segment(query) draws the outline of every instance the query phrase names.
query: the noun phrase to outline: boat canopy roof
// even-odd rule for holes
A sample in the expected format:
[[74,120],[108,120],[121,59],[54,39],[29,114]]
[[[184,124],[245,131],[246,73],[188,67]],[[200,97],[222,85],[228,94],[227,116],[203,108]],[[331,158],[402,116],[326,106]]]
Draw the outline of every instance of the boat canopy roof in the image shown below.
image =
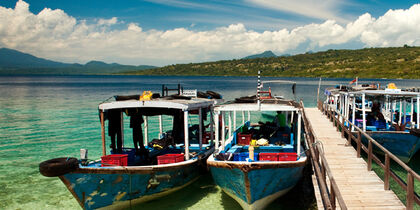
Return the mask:
[[393,98],[413,98],[420,97],[420,92],[414,92],[404,91],[392,89],[387,89],[389,90],[365,90],[361,91],[349,92],[349,94],[360,95],[364,94],[368,96],[375,96],[375,97],[379,96],[383,96],[383,97],[387,96]]
[[268,100],[262,100],[261,99],[260,104],[256,103],[244,103],[226,102],[226,103],[215,106],[214,110],[217,111],[295,111],[299,110],[300,106],[299,104],[294,101],[290,100],[278,99],[270,99]]
[[118,101],[106,102],[99,104],[99,109],[103,111],[114,109],[137,108],[159,108],[174,109],[178,109],[183,111],[196,110],[200,108],[206,108],[215,104],[216,100],[200,98],[183,99],[179,99],[155,98],[155,99],[140,101],[142,100],[128,100]]

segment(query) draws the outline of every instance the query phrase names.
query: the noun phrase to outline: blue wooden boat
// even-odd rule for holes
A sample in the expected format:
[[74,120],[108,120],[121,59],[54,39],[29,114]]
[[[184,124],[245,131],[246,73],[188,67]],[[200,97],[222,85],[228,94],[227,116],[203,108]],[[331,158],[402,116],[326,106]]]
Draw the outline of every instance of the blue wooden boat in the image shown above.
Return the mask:
[[[239,103],[232,102],[228,102],[215,107],[215,118],[216,126],[215,139],[216,150],[214,154],[208,158],[207,163],[216,184],[227,194],[234,199],[245,209],[262,209],[279,197],[285,194],[295,186],[302,176],[307,159],[301,148],[301,139],[303,132],[301,118],[301,107],[296,102],[280,99],[272,98],[259,101],[248,101],[244,103],[241,99]],[[254,124],[250,122],[251,117],[248,117],[248,121],[245,121],[245,112],[251,112],[258,115],[266,114],[267,111],[283,115],[284,122],[279,124],[270,122]],[[236,128],[236,113],[242,112],[242,125]],[[255,141],[249,141],[249,139],[258,139],[255,146]],[[221,116],[219,124],[218,122],[219,116]],[[227,124],[228,130],[224,130]]]
[[[145,93],[140,101],[138,96],[115,97],[116,101],[107,101],[99,105],[99,111],[102,130],[102,145],[103,155],[100,160],[90,161],[82,154],[82,159],[70,158],[59,158],[46,161],[40,164],[40,171],[43,175],[51,177],[58,176],[75,198],[83,209],[112,208],[129,208],[136,204],[161,197],[178,190],[193,182],[199,177],[200,173],[206,170],[205,161],[214,150],[213,142],[205,139],[205,130],[204,123],[211,120],[206,120],[216,100],[212,99],[183,96],[179,95],[162,97],[156,97],[150,93]],[[132,132],[134,148],[124,148],[124,124],[124,115],[129,115]],[[149,118],[159,118],[160,138],[152,141],[148,141]],[[172,130],[167,132],[162,131],[162,115],[172,123]],[[106,154],[106,143],[111,143],[111,155]],[[111,139],[106,139],[105,132],[106,121],[108,121],[108,135]]]
[[[419,116],[420,102],[420,92],[415,92],[405,91],[398,89],[385,89],[383,90],[337,91],[337,99],[339,106],[329,103],[332,106],[337,107],[336,111],[366,132],[374,139],[392,153],[406,163],[420,150],[420,137],[417,130],[420,128]],[[367,145],[367,140],[363,137],[361,141]],[[375,152],[382,153],[380,150],[374,147]]]
[[[420,147],[420,136],[412,132],[406,131],[367,131],[368,134],[379,143],[386,148],[393,154],[395,155],[404,162],[408,163],[415,154],[419,151]],[[374,147],[375,152],[382,154],[382,151]],[[361,138],[363,142],[367,143],[367,140],[365,138]]]

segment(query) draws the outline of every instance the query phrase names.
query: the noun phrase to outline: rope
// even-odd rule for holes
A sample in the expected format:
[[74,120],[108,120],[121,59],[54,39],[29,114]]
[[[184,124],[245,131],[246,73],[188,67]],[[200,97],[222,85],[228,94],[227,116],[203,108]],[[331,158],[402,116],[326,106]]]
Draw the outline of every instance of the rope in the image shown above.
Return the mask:
[[[316,145],[319,144],[321,145],[321,151],[318,152],[323,153],[324,153],[324,150],[323,145],[321,141],[316,141],[310,145],[313,145],[311,146],[315,148]],[[300,155],[304,154],[305,153],[310,150],[309,146],[308,148],[301,152]]]

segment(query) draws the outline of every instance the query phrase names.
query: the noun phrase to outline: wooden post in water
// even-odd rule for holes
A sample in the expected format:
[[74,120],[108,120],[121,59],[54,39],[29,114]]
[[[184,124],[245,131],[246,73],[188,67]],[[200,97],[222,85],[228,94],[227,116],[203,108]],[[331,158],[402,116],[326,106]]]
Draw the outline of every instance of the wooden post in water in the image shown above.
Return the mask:
[[104,117],[104,113],[101,109],[100,112],[100,116],[101,130],[102,146],[102,153],[104,157],[106,154],[106,150],[105,133],[105,128]]
[[389,190],[390,188],[389,182],[390,172],[390,158],[388,154],[385,154],[385,163],[384,180],[384,190]]

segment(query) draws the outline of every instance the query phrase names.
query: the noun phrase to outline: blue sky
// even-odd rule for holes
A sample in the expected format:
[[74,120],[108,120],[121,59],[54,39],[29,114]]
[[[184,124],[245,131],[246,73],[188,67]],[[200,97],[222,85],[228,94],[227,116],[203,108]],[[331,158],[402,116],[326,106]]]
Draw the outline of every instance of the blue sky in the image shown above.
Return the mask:
[[[120,21],[137,23],[145,30],[153,29],[164,30],[182,27],[185,28],[192,28],[198,30],[206,30],[238,23],[242,23],[249,29],[258,31],[271,30],[276,30],[284,28],[289,28],[311,23],[322,23],[326,18],[321,18],[308,14],[306,15],[298,13],[299,8],[290,8],[286,10],[265,7],[263,3],[257,4],[251,1],[237,0],[233,1],[219,0],[206,1],[188,0],[131,0],[125,1],[107,0],[27,0],[25,1],[30,4],[30,11],[34,13],[38,13],[45,8],[58,9],[64,10],[68,14],[78,19],[93,20],[100,18],[106,19],[117,17]],[[342,0],[337,1],[330,1],[332,11],[336,18],[341,18],[342,23],[352,20],[365,13],[369,13],[375,17],[381,16],[390,9],[407,9],[420,1],[408,0],[380,0],[354,1]],[[1,0],[0,5],[10,8],[14,8],[17,0]],[[328,3],[328,0],[312,1],[313,2]],[[278,4],[282,4],[282,0],[278,1],[272,1]],[[300,0],[294,0],[296,3]]]
[[[403,30],[419,24],[417,1],[408,0],[402,1],[388,1],[370,0],[366,1],[326,0],[237,0],[233,1],[153,0],[142,1],[138,0],[121,1],[109,0],[27,0],[18,2],[14,0],[0,0],[0,7],[0,35],[0,47],[8,47],[34,54],[41,57],[67,62],[85,62],[93,59],[130,64],[142,64],[163,65],[237,58],[271,49],[276,54],[291,54],[330,49],[398,46],[402,44],[420,45],[420,33],[415,29]],[[393,24],[397,24],[399,31],[390,33],[391,29],[397,29]]]

